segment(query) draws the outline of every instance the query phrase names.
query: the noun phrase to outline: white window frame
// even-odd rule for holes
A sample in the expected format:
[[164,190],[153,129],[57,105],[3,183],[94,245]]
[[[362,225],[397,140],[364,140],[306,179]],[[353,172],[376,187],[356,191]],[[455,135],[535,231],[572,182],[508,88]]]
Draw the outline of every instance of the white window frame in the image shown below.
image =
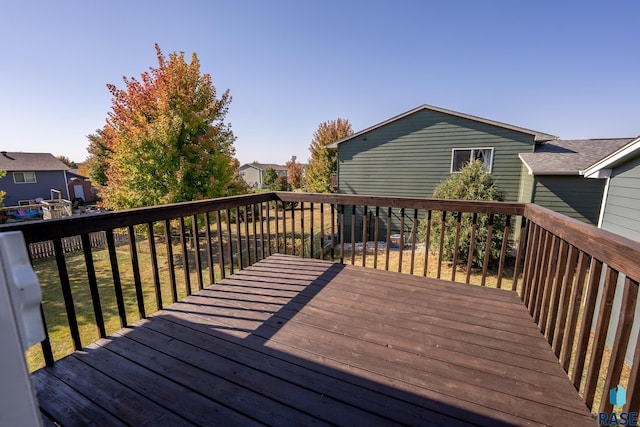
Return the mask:
[[[26,184],[37,183],[36,173],[34,172],[30,172],[24,171],[26,172],[13,172],[13,179],[15,184]],[[18,175],[21,174],[23,179],[24,180],[20,181],[16,180],[16,176]],[[28,173],[29,175],[30,173],[33,179],[34,180],[27,180]]]
[[454,170],[454,163],[455,155],[456,151],[471,151],[469,161],[471,158],[475,158],[475,152],[483,150],[489,150],[490,153],[488,157],[489,160],[488,165],[486,161],[484,163],[486,167],[488,172],[491,173],[493,168],[493,159],[495,151],[493,147],[468,147],[464,148],[453,148],[452,150],[450,168],[450,173],[460,173],[460,170]]

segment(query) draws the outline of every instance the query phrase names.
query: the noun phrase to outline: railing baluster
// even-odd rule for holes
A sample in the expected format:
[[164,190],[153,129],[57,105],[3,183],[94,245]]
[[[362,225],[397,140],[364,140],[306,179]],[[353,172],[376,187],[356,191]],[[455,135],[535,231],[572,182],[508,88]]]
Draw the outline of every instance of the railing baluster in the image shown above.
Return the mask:
[[319,205],[320,211],[320,259],[324,261],[325,239],[325,228],[324,207],[324,203],[320,203]]
[[77,320],[69,278],[64,255],[64,250],[62,246],[62,240],[59,238],[54,238],[53,242],[59,276],[69,325],[71,335],[75,350],[80,350],[82,347]]
[[334,261],[335,259],[335,235],[336,231],[335,227],[336,223],[335,218],[335,212],[334,205],[331,205],[330,217],[331,223],[331,240],[330,244],[331,252],[331,260]]
[[[527,229],[528,222],[526,218],[522,217],[520,219],[520,234],[518,237],[518,249],[516,252],[516,257],[515,264],[513,267],[513,282],[511,282],[511,291],[518,291],[518,277],[520,274],[520,263],[524,263],[524,261],[528,256],[526,252],[523,258],[523,251],[526,251],[527,245],[527,238],[528,234]],[[524,273],[523,275],[523,283],[521,293],[522,298],[524,301]],[[524,272],[524,270],[524,266],[522,268]]]
[[218,241],[218,260],[220,268],[220,274],[221,280],[226,277],[225,256],[224,248],[224,244],[223,239],[224,241],[223,231],[221,221],[221,213],[219,210],[216,213],[217,241]]
[[402,272],[403,258],[404,247],[405,239],[404,241],[405,225],[405,209],[401,207],[400,212],[400,217],[401,221],[400,228],[399,251],[398,262],[398,272]]
[[283,236],[283,248],[284,252],[282,253],[286,254],[288,253],[287,242],[287,231],[286,222],[287,218],[286,213],[286,208],[283,201],[282,210],[282,216]]
[[209,273],[209,286],[215,283],[214,264],[212,244],[211,223],[211,217],[210,219],[211,212],[204,213],[205,227],[206,250],[207,256],[207,261]]
[[275,227],[276,253],[281,253],[280,250],[279,226],[278,202],[276,200],[274,207]]
[[438,258],[437,274],[437,278],[440,279],[441,277],[441,271],[443,255],[444,240],[445,236],[446,222],[446,215],[447,211],[442,211],[441,221],[440,238]]
[[[629,377],[627,391],[627,401],[622,409],[626,412],[640,412],[640,337],[636,337],[636,342],[631,370]],[[638,284],[636,281],[635,285],[637,288]]]
[[246,256],[246,267],[252,265],[251,258],[251,246],[250,242],[251,242],[250,236],[249,225],[249,221],[252,214],[249,209],[249,206],[244,206],[244,230],[245,234]]
[[192,240],[194,252],[194,259],[198,289],[203,289],[203,285],[202,266],[200,250],[199,237],[198,217],[194,214],[191,219],[192,221]]
[[368,207],[364,206],[363,210],[362,229],[362,264],[361,264],[363,267],[366,266],[366,261],[367,247],[366,249],[367,238],[368,216],[367,218],[368,212]]
[[556,269],[558,257],[558,252],[560,248],[560,240],[558,237],[551,235],[551,248],[549,252],[546,273],[542,278],[543,282],[543,288],[540,306],[540,315],[538,323],[543,334],[546,335],[547,331],[547,322],[550,309],[552,303],[551,299],[554,289],[554,280],[556,273]]
[[144,297],[141,280],[139,264],[138,258],[136,237],[134,227],[132,225],[128,226],[129,240],[129,246],[134,280],[134,284],[138,308],[139,318],[143,319],[146,317],[144,301]]
[[575,387],[579,390],[585,365],[587,348],[588,346],[597,298],[599,285],[603,266],[602,262],[596,259],[592,259],[588,283],[587,293],[582,316],[581,325],[576,352],[576,357],[571,379]]
[[555,277],[553,280],[553,292],[551,296],[550,311],[550,315],[547,328],[546,328],[549,344],[552,344],[554,340],[554,336],[556,328],[556,324],[558,317],[558,312],[561,303],[560,299],[563,286],[563,278],[565,274],[566,265],[569,248],[566,242],[563,239],[560,243],[558,264],[557,264]]
[[312,201],[310,204],[310,225],[309,223],[310,231],[309,235],[310,243],[310,256],[311,258],[315,258],[314,249],[314,204]]
[[[339,232],[340,258],[340,263],[343,264],[344,262],[344,226],[344,217],[345,219],[344,210],[345,206],[343,205],[339,205],[339,222],[340,228]],[[352,226],[353,228],[353,223]]]
[[430,252],[430,240],[431,234],[432,216],[432,212],[430,208],[427,212],[427,228],[425,238],[424,260],[423,271],[423,277],[427,277],[428,273],[429,258]]
[[266,257],[265,244],[264,221],[264,203],[260,203],[259,215],[260,227],[260,245],[261,259],[265,259]]
[[[227,242],[229,257],[229,270],[231,275],[234,274],[234,257],[233,242],[233,238],[231,220],[231,210],[226,208],[226,220],[227,238]],[[226,274],[223,269],[223,278]]]
[[241,211],[241,207],[237,207],[235,211],[236,211],[235,220],[237,240],[237,247],[238,267],[238,271],[240,271],[244,268],[242,242],[242,236],[240,222]]
[[295,229],[296,231],[295,222],[295,203],[291,203],[291,208],[290,206],[291,214],[291,225],[292,255],[296,256],[296,234]]
[[126,308],[125,307],[118,263],[113,230],[110,229],[106,231],[106,239],[109,256],[114,287],[115,296],[119,314],[120,324],[122,328],[127,326]]
[[576,335],[579,313],[582,303],[582,298],[584,291],[586,275],[587,274],[589,258],[584,252],[580,252],[578,258],[578,269],[574,278],[570,300],[570,304],[567,324],[565,338],[563,342],[560,361],[565,371],[568,372],[572,355],[573,347]]
[[355,265],[355,248],[356,242],[355,238],[356,218],[356,206],[352,204],[351,215],[351,265]]
[[543,268],[546,264],[545,258],[548,254],[545,249],[549,243],[549,233],[541,228],[540,227],[538,239],[538,249],[536,250],[537,256],[533,266],[532,278],[530,291],[531,295],[529,303],[529,310],[531,315],[534,316],[534,320],[537,324],[536,314],[537,310],[539,314],[539,304],[542,285],[541,276],[544,276],[543,272]]
[[418,226],[418,210],[414,208],[414,213],[412,226],[411,231],[411,248],[412,246],[411,253],[410,274],[413,275],[414,273],[415,254],[416,250],[416,237]]
[[386,242],[385,265],[385,271],[389,271],[389,263],[390,253],[391,245],[390,247],[391,233],[391,228],[392,208],[388,207],[387,217],[386,224]]
[[564,277],[560,276],[559,283],[562,290],[558,307],[559,316],[556,325],[552,348],[557,357],[560,358],[569,309],[570,298],[572,294],[572,290],[573,278],[576,272],[577,266],[578,254],[576,248],[572,245],[568,245],[569,249],[566,259],[564,271]]
[[[611,353],[605,381],[603,389],[605,393],[618,385],[620,381],[622,373],[627,349],[633,325],[638,293],[638,283],[628,278],[625,278],[621,305],[614,342]],[[609,398],[608,400],[605,395],[601,400],[600,412],[612,413],[612,405]]]
[[91,242],[87,233],[83,233],[81,236],[88,281],[92,302],[95,318],[99,336],[102,338],[106,337],[103,313],[99,294],[97,281],[91,248]]
[[379,230],[380,210],[379,206],[375,207],[374,231],[374,253],[373,268],[376,269],[377,267],[378,256],[378,252]]
[[[522,283],[521,296],[524,303],[529,309],[530,297],[530,290],[532,286],[532,267],[537,257],[539,227],[534,222],[529,222],[529,226],[527,232],[526,247],[523,264],[523,279]],[[521,228],[521,240],[519,244],[520,249],[523,245],[522,236],[523,228]],[[517,285],[514,280],[512,287],[518,286]],[[519,265],[517,261],[515,265]]]
[[48,328],[42,302],[40,305],[40,310],[43,327],[45,338],[40,343],[41,348],[45,362],[45,366],[49,367],[53,366],[55,362],[51,345]]
[[258,210],[258,214],[256,213],[257,209],[255,204],[254,204],[249,206],[251,206],[251,218],[253,229],[253,235],[254,257],[254,262],[256,262],[260,260],[259,255],[257,237],[257,224],[258,218],[255,217],[260,214]]
[[[271,229],[270,207],[270,205],[269,201],[265,205],[266,211],[266,215],[267,237],[267,252],[268,256],[272,256]],[[276,218],[276,231],[277,229],[277,216]]]
[[475,245],[477,225],[477,220],[478,214],[474,212],[472,216],[472,224],[468,250],[467,263],[467,269],[465,281],[466,284],[469,284],[471,276],[473,264],[473,258],[475,249]]
[[301,234],[301,257],[305,259],[305,233],[304,212],[304,204],[305,203],[301,202],[300,207],[300,212]]
[[451,281],[455,281],[457,266],[458,255],[461,225],[462,217],[462,212],[457,212],[453,215],[455,215],[456,228],[455,229],[455,237],[453,251],[452,270],[451,277]]
[[[506,221],[505,228],[503,231],[502,243],[500,255],[499,260],[498,274],[496,286],[499,290],[503,287],[501,286],[504,272],[504,266],[507,249],[511,227],[511,215],[506,215]],[[517,263],[517,257],[516,259],[516,265]],[[514,275],[515,277],[515,270]]]
[[152,274],[154,282],[154,286],[156,301],[156,307],[158,311],[163,309],[162,298],[160,284],[160,280],[158,266],[157,253],[156,249],[154,232],[153,227],[153,223],[147,223],[147,230],[149,242],[150,256],[152,270]]
[[486,279],[488,270],[488,266],[490,261],[491,251],[493,237],[494,221],[494,215],[492,212],[489,216],[487,235],[486,239],[485,248],[485,254],[483,262],[482,271],[481,286],[486,286]]
[[600,302],[595,332],[586,380],[584,398],[588,408],[592,408],[598,380],[601,369],[601,364],[609,326],[618,276],[618,272],[607,266],[604,288]]

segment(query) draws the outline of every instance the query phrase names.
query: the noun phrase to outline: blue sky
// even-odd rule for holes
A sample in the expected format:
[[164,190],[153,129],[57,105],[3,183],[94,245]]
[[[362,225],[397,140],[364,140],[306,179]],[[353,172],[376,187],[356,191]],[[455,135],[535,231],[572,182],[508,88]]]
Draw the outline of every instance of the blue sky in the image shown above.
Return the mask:
[[284,163],[294,154],[302,161],[308,160],[310,139],[321,122],[340,117],[350,120],[356,132],[425,103],[548,133],[565,138],[633,137],[640,133],[640,32],[637,27],[640,10],[639,1],[520,1],[514,0],[452,1],[277,1],[143,1],[25,1],[4,3],[0,16],[0,148],[9,151],[49,152],[79,161],[86,159],[87,135],[102,127],[111,105],[107,82],[122,87],[122,76],[138,76],[156,63],[154,43],[158,42],[166,55],[173,51],[197,52],[203,72],[210,73],[219,93],[229,88],[233,99],[227,119],[237,136],[236,153],[241,163],[254,161]]

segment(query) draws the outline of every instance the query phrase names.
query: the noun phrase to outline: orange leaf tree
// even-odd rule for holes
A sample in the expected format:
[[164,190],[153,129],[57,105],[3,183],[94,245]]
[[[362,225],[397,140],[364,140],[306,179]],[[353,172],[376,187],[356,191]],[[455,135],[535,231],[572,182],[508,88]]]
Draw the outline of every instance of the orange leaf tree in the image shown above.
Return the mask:
[[351,135],[353,131],[352,127],[348,120],[339,118],[337,119],[324,122],[320,124],[317,130],[314,134],[309,149],[311,153],[311,157],[305,170],[305,183],[307,191],[324,193],[335,192],[331,185],[331,175],[337,171],[337,150],[327,148],[327,145]]
[[113,84],[106,85],[112,95],[112,106],[104,127],[97,136],[88,136],[95,152],[90,154],[99,156],[95,170],[104,171],[105,185],[101,193],[106,206],[116,209],[120,209],[218,197],[236,191],[238,162],[235,158],[234,137],[229,124],[224,122],[231,100],[228,89],[218,98],[210,75],[201,73],[197,54],[192,54],[190,63],[185,62],[184,53],[171,53],[167,59],[156,44],[158,66],[142,73],[140,79],[124,77],[125,89],[119,89]]
[[301,164],[294,159],[292,159],[285,164],[287,171],[287,181],[292,188],[293,189],[297,189],[302,187],[303,177],[303,169]]

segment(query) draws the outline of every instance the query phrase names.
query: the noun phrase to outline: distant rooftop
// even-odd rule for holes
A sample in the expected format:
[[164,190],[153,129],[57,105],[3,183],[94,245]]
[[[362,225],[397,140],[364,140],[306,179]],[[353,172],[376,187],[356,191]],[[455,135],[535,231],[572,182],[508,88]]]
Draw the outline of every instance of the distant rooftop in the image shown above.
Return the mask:
[[65,171],[69,170],[69,167],[49,153],[35,153],[13,152],[0,151],[0,170],[10,171]]
[[536,146],[534,153],[522,153],[518,155],[532,175],[579,175],[579,172],[603,158],[614,152],[629,142],[633,138],[613,138],[608,139],[552,140]]
[[254,163],[248,163],[241,166],[240,169],[245,169],[248,167],[253,167],[260,170],[265,170],[269,168],[272,168],[277,171],[280,170],[287,170],[286,166],[276,164]]

